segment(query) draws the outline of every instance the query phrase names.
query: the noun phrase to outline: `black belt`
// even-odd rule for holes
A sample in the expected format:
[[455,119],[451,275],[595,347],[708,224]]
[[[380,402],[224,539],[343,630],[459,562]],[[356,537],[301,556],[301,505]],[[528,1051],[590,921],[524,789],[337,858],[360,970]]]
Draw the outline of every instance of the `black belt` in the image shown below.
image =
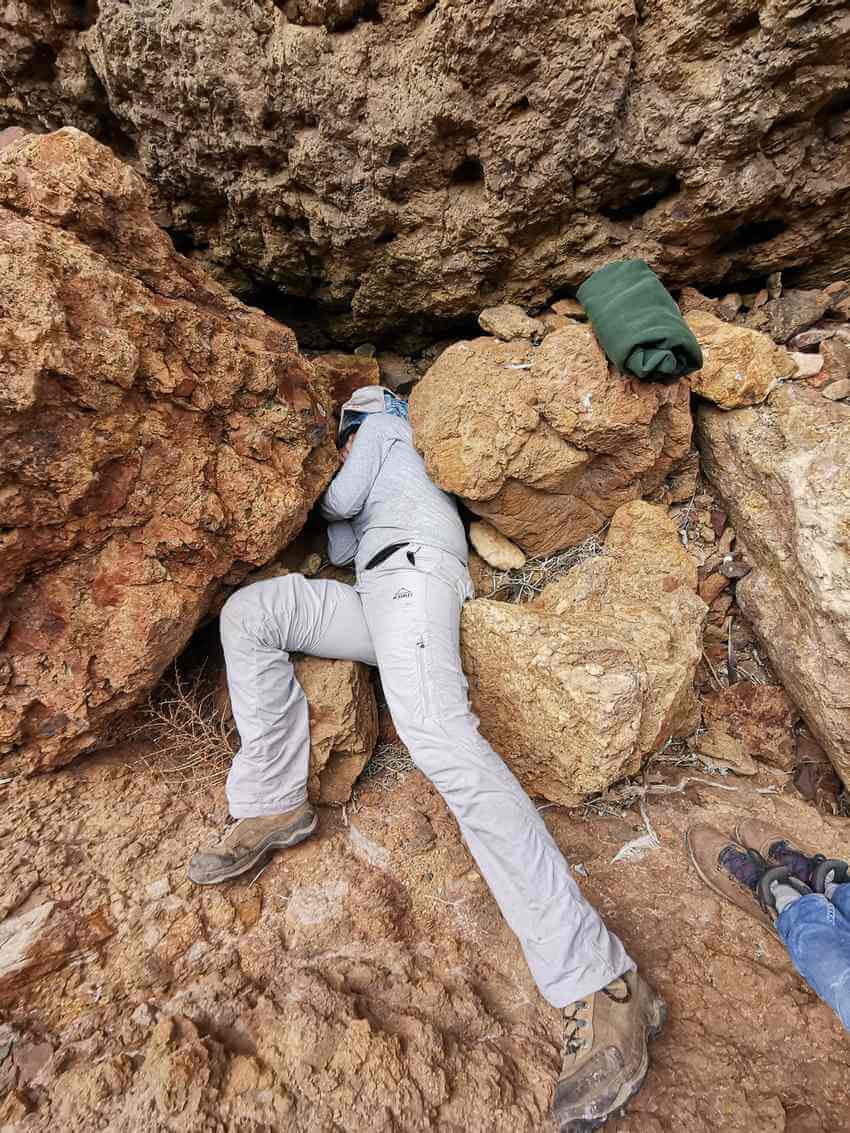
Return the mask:
[[366,565],[364,569],[369,570],[379,565],[387,559],[398,550],[410,544],[406,541],[387,546],[374,555]]

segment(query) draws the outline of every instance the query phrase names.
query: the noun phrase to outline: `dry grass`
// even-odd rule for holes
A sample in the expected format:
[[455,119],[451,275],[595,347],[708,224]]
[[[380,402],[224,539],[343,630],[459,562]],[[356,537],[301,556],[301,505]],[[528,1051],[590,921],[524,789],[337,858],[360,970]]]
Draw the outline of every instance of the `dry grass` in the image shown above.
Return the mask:
[[493,594],[509,592],[511,602],[528,602],[538,596],[547,585],[563,577],[574,567],[587,559],[603,553],[604,537],[608,524],[601,530],[574,547],[545,556],[528,558],[523,568],[506,571],[493,571]]
[[151,743],[154,749],[142,758],[149,769],[173,784],[194,786],[221,783],[226,776],[232,757],[238,746],[238,735],[227,703],[222,704],[215,688],[206,690],[202,674],[196,676],[191,683],[175,668],[171,675],[162,682],[143,710],[141,724],[134,735]]

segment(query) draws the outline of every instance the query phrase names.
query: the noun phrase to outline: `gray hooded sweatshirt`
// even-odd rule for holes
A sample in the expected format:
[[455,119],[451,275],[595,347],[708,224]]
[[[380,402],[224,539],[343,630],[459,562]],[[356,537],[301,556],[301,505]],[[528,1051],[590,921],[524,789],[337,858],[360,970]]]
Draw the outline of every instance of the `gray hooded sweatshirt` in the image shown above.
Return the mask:
[[341,428],[348,412],[367,414],[356,433],[350,453],[320,501],[320,512],[328,520],[329,556],[334,565],[343,565],[354,561],[358,576],[372,557],[388,545],[405,542],[437,548],[449,552],[466,564],[468,543],[454,500],[430,481],[422,458],[414,447],[411,426],[404,418],[390,414],[385,407],[383,388],[371,386],[357,390],[342,408]]

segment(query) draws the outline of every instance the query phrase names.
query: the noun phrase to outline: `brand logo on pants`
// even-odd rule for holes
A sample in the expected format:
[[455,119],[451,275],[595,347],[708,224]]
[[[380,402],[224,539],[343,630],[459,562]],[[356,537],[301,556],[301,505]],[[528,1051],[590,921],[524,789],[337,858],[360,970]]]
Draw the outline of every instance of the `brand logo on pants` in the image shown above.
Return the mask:
[[400,588],[393,596],[393,600],[403,599],[407,599],[413,597],[413,593],[409,589],[405,588]]

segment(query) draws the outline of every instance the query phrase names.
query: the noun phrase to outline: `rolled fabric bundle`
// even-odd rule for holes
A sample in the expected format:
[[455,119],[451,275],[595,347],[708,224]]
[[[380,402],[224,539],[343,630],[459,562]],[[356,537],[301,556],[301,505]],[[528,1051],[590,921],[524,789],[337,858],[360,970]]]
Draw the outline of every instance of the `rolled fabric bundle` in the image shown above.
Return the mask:
[[624,260],[611,263],[593,273],[577,290],[577,298],[585,308],[599,343],[615,367],[642,379],[670,380],[703,368],[703,358],[699,343],[683,318],[677,304],[647,263],[642,260]]

